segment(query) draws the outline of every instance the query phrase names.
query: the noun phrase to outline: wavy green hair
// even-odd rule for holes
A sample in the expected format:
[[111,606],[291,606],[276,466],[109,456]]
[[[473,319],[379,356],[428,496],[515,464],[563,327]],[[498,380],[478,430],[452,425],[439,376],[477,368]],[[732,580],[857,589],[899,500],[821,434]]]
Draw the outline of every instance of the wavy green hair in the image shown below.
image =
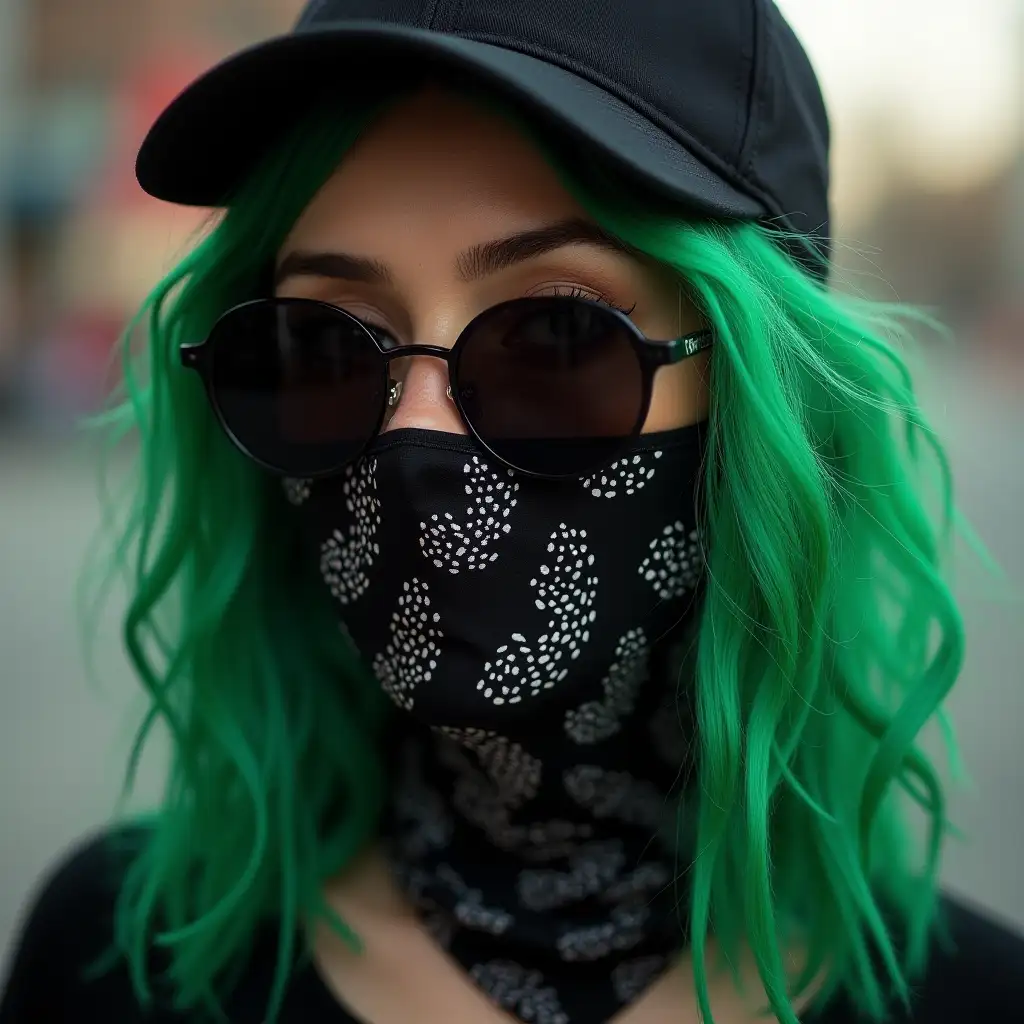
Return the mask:
[[[665,681],[696,714],[699,776],[679,820],[691,831],[677,881],[685,895],[700,1008],[710,1023],[705,945],[713,933],[732,964],[744,942],[752,950],[777,1020],[797,1024],[791,999],[823,976],[818,1002],[843,989],[871,1016],[881,1019],[891,998],[907,1001],[911,979],[923,968],[935,919],[938,858],[947,826],[942,784],[915,741],[959,675],[963,652],[962,620],[940,568],[954,515],[947,463],[919,408],[900,350],[916,318],[900,308],[839,296],[799,266],[768,228],[694,220],[638,203],[631,190],[584,172],[544,149],[566,183],[600,224],[671,271],[716,330],[704,487],[708,572],[702,615],[679,672]],[[140,1002],[153,997],[146,959],[152,944],[165,949],[168,982],[180,1007],[217,1009],[244,964],[255,925],[268,916],[279,921],[279,952],[267,1016],[273,1021],[302,950],[301,922],[322,914],[357,948],[359,939],[323,904],[322,881],[349,863],[376,831],[383,786],[376,740],[387,710],[378,686],[345,643],[325,590],[295,555],[296,537],[279,487],[233,448],[215,422],[198,381],[178,367],[178,346],[204,337],[221,312],[265,289],[267,267],[302,210],[379,109],[356,112],[318,111],[265,160],[181,263],[152,292],[124,338],[124,392],[105,420],[115,437],[137,436],[140,451],[130,506],[117,531],[113,552],[131,580],[123,638],[151,705],[132,752],[126,783],[130,791],[140,752],[158,722],[170,732],[172,759],[166,791],[125,878],[117,906],[115,955],[127,957]],[[922,808],[931,826],[923,851],[910,842],[904,795]],[[793,939],[811,952],[797,981],[787,978],[781,950]]]

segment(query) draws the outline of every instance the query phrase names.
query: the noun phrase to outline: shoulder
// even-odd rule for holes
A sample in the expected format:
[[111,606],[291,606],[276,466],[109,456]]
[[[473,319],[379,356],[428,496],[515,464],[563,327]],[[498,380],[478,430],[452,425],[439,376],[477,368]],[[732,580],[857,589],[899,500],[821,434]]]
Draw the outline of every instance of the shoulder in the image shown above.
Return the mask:
[[945,935],[938,938],[924,987],[923,1001],[930,1002],[937,1013],[942,1007],[957,1007],[963,1015],[962,1019],[1005,1020],[1016,1018],[1024,1011],[1024,936],[1020,929],[999,921],[989,914],[958,898],[948,898],[944,901]]
[[[83,839],[54,860],[29,898],[20,931],[16,934],[6,978],[0,978],[0,1024],[76,1024],[99,1021],[121,1024],[183,1024],[197,1020],[195,1011],[172,1011],[166,973],[169,962],[165,951],[148,950],[147,980],[157,991],[156,1006],[147,1010],[139,1006],[125,959],[113,955],[115,908],[125,873],[150,834],[144,826],[113,829]],[[264,1019],[276,964],[278,931],[273,919],[253,936],[251,955],[225,1002],[226,1019],[234,1024],[257,1024]],[[280,1021],[284,1024],[328,1020],[336,1024],[357,1024],[328,993],[308,963],[292,978]],[[98,963],[103,970],[89,972]]]
[[54,858],[38,886],[34,904],[35,910],[45,912],[56,905],[67,912],[79,909],[95,910],[98,904],[109,904],[116,896],[125,871],[133,855],[139,850],[147,835],[146,829],[141,826],[125,826],[94,833],[79,840],[66,851]]
[[[1024,936],[1019,929],[999,921],[988,913],[959,898],[946,895],[941,901],[940,928],[933,941],[933,946],[924,974],[912,982],[913,1001],[910,1016],[896,1012],[891,1024],[961,1024],[968,1021],[1005,1021],[1019,1018],[1024,1007]],[[861,1019],[844,998],[819,1015],[809,1018],[807,1024],[850,1024]]]
[[30,899],[21,927],[15,938],[6,980],[0,992],[0,1024],[18,1024],[36,1020],[59,1021],[88,1017],[84,1006],[94,1006],[103,1016],[130,1024],[138,1015],[126,970],[112,971],[90,985],[82,974],[112,947],[114,907],[125,869],[146,836],[143,827],[123,827],[88,836],[52,862]]

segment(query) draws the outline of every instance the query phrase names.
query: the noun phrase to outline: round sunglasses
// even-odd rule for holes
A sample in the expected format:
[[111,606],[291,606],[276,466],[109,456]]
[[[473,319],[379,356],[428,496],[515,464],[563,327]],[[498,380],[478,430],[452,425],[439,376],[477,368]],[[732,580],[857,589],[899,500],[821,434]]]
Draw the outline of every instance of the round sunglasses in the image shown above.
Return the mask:
[[392,360],[415,356],[435,357],[447,362],[449,394],[470,434],[493,458],[526,475],[557,478],[582,476],[608,465],[641,431],[649,410],[654,373],[661,366],[677,363],[711,346],[713,334],[709,329],[664,341],[646,339],[625,313],[590,299],[555,296],[514,299],[484,310],[468,324],[450,349],[434,345],[396,343],[387,333],[328,303],[300,298],[269,298],[244,303],[223,313],[204,342],[181,345],[181,365],[199,372],[216,416],[234,445],[267,470],[289,477],[318,478],[336,474],[361,455],[379,433],[401,396],[403,382],[390,376]]

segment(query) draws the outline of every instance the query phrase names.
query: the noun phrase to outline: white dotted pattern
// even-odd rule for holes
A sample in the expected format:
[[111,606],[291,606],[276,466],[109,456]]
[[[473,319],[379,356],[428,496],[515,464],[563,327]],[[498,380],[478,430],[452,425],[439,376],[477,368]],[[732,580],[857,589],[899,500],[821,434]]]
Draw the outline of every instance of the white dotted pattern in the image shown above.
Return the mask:
[[678,598],[696,586],[702,567],[701,546],[697,529],[687,530],[682,522],[677,521],[665,527],[660,536],[651,541],[650,547],[651,553],[640,566],[639,574],[652,585],[660,599]]
[[548,546],[549,562],[541,565],[537,576],[529,582],[536,592],[535,604],[538,609],[550,612],[547,631],[532,642],[519,632],[513,633],[509,642],[498,648],[496,661],[484,664],[484,676],[477,684],[477,690],[496,705],[520,703],[525,692],[530,696],[553,687],[567,676],[569,670],[562,661],[576,659],[590,636],[589,628],[595,618],[594,603],[598,578],[588,574],[594,563],[594,556],[588,552],[585,530],[567,527],[563,522],[552,534]]
[[459,728],[443,726],[437,730],[475,753],[483,768],[498,788],[503,803],[510,807],[516,807],[535,796],[541,781],[542,765],[540,760],[526,752],[522,746],[492,731],[475,728]]
[[564,906],[604,892],[617,878],[625,862],[625,853],[621,840],[609,840],[582,845],[572,854],[569,871],[545,869],[530,869],[520,872],[517,882],[518,897],[522,905],[533,911],[541,912]]
[[637,779],[627,773],[610,771],[595,765],[578,765],[566,770],[563,776],[564,786],[570,797],[596,817],[602,819],[611,819],[656,829],[659,825],[666,810],[666,799],[651,782]]
[[623,1003],[630,1003],[640,995],[668,965],[668,960],[665,956],[651,955],[620,963],[612,970],[611,981],[617,998]]
[[484,568],[499,557],[493,546],[511,530],[508,517],[517,504],[518,481],[512,480],[513,470],[507,470],[500,474],[490,470],[486,463],[475,456],[463,467],[466,475],[465,491],[470,503],[465,511],[466,519],[463,524],[449,513],[431,515],[429,522],[420,522],[421,535],[420,544],[424,554],[436,568],[446,569],[452,574]]
[[302,505],[309,497],[311,492],[310,487],[310,481],[298,478],[286,478],[282,480],[282,484],[287,500],[292,504],[296,506]]
[[518,825],[511,822],[510,813],[512,809],[492,782],[464,758],[464,752],[454,747],[442,747],[440,752],[443,762],[458,773],[453,789],[452,804],[457,814],[484,832],[490,842],[500,849],[519,852],[535,861],[545,861],[572,855],[580,842],[591,838],[593,830],[590,824],[577,824],[557,819]]
[[667,886],[672,879],[666,864],[650,861],[642,864],[609,887],[601,896],[606,903],[627,903],[634,904],[639,900],[648,902]]
[[554,988],[545,985],[542,974],[535,970],[529,970],[511,961],[491,961],[485,964],[474,965],[470,972],[472,978],[501,1009],[514,1012],[520,1020],[538,1024],[569,1024],[569,1018],[563,1011]]
[[593,497],[613,498],[621,494],[631,495],[642,489],[655,473],[655,467],[649,464],[651,456],[655,460],[660,459],[663,453],[659,450],[651,453],[638,454],[615,461],[604,470],[583,480],[583,486]]
[[352,519],[345,532],[337,528],[322,546],[320,568],[324,579],[333,594],[344,606],[360,597],[369,584],[368,570],[380,553],[375,537],[380,524],[380,502],[376,495],[376,461],[362,461],[347,468],[343,489],[345,506]]
[[444,637],[438,624],[440,614],[431,611],[428,583],[414,579],[409,583],[405,583],[391,622],[391,638],[384,651],[375,656],[372,667],[385,692],[403,709],[411,710],[414,703],[415,690],[423,683],[429,682],[436,667],[439,654],[438,642]]
[[629,949],[637,945],[643,939],[643,927],[650,913],[644,905],[615,907],[612,911],[609,920],[597,925],[567,931],[558,937],[556,947],[565,961],[587,961],[602,958],[614,951]]
[[462,926],[497,936],[504,934],[514,921],[512,915],[502,909],[488,907],[483,904],[481,892],[467,885],[463,878],[450,865],[442,864],[437,867],[436,877],[451,890],[457,898],[453,913],[456,921]]
[[621,637],[615,649],[614,660],[602,682],[604,696],[602,700],[590,701],[568,711],[565,717],[565,732],[577,744],[594,744],[610,737],[619,731],[621,720],[633,711],[638,691],[647,677],[649,648],[643,628],[631,629]]

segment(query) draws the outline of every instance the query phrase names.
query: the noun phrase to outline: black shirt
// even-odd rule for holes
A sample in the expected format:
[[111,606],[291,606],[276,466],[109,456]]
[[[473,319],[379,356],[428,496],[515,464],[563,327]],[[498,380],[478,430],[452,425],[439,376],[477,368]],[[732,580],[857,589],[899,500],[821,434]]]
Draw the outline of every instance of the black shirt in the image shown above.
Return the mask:
[[[123,868],[108,856],[108,846],[97,838],[77,847],[50,875],[30,911],[15,948],[8,978],[0,995],[0,1024],[182,1024],[198,1017],[171,1011],[163,1001],[153,1012],[142,1012],[135,999],[126,966],[122,963],[95,981],[83,981],[79,973],[107,949],[111,940],[114,902]],[[944,901],[957,953],[934,950],[926,976],[915,986],[917,998],[912,1018],[897,1012],[891,1024],[1005,1024],[1024,1019],[1024,938],[949,898]],[[224,1005],[231,1024],[262,1024],[276,959],[276,930],[269,924],[257,937],[244,974]],[[345,1010],[323,984],[315,970],[309,965],[298,969],[290,982],[279,1024],[392,1024],[359,1020]],[[855,1024],[860,1019],[841,998],[819,1015],[804,1017],[805,1024]]]

